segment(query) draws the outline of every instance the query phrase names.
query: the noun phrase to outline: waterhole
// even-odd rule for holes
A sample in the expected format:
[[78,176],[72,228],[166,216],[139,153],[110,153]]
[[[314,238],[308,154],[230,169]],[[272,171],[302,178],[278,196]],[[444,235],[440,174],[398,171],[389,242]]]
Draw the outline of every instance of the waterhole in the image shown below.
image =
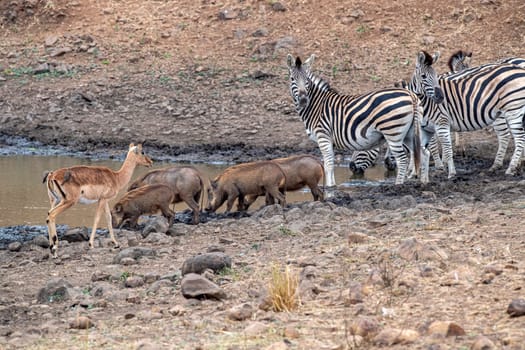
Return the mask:
[[[90,165],[105,166],[115,170],[120,168],[122,161],[110,160],[93,160],[81,158],[64,156],[41,156],[21,155],[0,157],[0,226],[31,225],[44,225],[50,205],[43,179],[44,172],[64,167],[79,165]],[[336,167],[335,175],[337,184],[341,189],[357,185],[372,185],[384,180],[385,174],[383,167],[377,166],[367,170],[363,179],[357,180],[351,178],[352,174],[344,164]],[[83,226],[88,227],[92,226],[97,204],[83,205],[77,204],[60,215],[57,219],[57,224],[64,224],[73,227]],[[230,165],[224,164],[191,164],[212,179]],[[307,188],[300,191],[286,193],[287,202],[291,203],[313,200],[310,192]],[[158,168],[176,165],[188,165],[180,163],[155,162],[153,168]],[[151,169],[138,166],[134,172],[133,180]],[[257,202],[253,204],[250,210],[255,210],[264,204],[264,198],[259,198]],[[175,206],[176,211],[184,210],[188,208],[185,203],[180,203]],[[106,227],[104,219],[102,217],[98,227]],[[118,194],[117,199],[123,195],[124,191]],[[218,209],[218,212],[224,211],[224,207]]]

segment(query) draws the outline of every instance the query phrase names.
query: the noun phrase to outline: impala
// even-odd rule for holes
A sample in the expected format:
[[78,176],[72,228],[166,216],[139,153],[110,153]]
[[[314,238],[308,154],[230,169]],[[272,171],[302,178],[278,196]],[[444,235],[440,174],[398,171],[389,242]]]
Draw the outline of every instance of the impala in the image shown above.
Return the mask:
[[86,204],[98,203],[92,231],[90,236],[89,245],[93,249],[95,233],[101,214],[104,210],[110,236],[116,248],[120,247],[113,233],[111,214],[108,202],[116,196],[129,182],[137,164],[149,167],[153,161],[143,153],[141,144],[135,145],[131,143],[126,158],[118,172],[103,166],[75,166],[56,170],[45,174],[43,180],[46,184],[51,207],[46,220],[48,231],[50,247],[53,257],[57,257],[58,240],[55,220],[58,215],[77,203]]

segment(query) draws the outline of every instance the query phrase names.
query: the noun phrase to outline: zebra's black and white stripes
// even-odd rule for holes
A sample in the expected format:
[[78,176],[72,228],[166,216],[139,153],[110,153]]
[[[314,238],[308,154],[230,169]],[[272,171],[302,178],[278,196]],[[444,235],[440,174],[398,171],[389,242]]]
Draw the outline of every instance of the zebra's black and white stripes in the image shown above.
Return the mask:
[[[492,67],[472,68],[456,73],[439,77],[439,83],[445,98],[442,104],[436,104],[425,91],[421,82],[425,74],[417,66],[408,88],[416,92],[422,101],[424,112],[423,128],[431,132],[435,131],[442,145],[444,161],[448,164],[449,177],[454,176],[456,172],[453,160],[450,130],[463,131],[478,130],[493,123],[496,118],[503,117],[515,141],[515,149],[506,174],[515,174],[525,143],[525,133],[522,122],[525,111],[525,69],[509,64],[499,64]],[[425,62],[425,66],[432,66],[435,60]]]
[[332,89],[326,81],[314,75],[310,70],[314,60],[314,54],[303,63],[300,58],[294,58],[289,54],[287,59],[290,81],[290,91],[297,111],[304,123],[308,135],[317,142],[323,157],[324,163],[326,187],[332,188],[336,185],[334,174],[334,149],[349,150],[368,150],[378,146],[383,140],[387,142],[390,151],[394,156],[398,165],[398,172],[395,183],[400,184],[404,182],[409,158],[406,153],[404,147],[414,154],[416,169],[420,167],[420,149],[419,124],[422,111],[419,100],[415,94],[404,89],[395,88],[379,90],[356,96],[342,95]]

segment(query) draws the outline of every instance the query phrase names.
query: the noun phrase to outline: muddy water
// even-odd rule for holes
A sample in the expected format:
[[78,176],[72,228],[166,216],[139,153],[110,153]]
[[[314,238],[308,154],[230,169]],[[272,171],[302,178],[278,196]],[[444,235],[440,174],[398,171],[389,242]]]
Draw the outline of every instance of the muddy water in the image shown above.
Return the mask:
[[[50,206],[45,186],[42,182],[44,171],[75,165],[101,165],[117,170],[121,165],[122,161],[106,160],[100,161],[64,156],[24,156],[16,156],[0,157],[0,226],[29,225],[45,225],[46,214]],[[57,219],[57,224],[64,224],[74,227],[81,226],[92,227],[96,205],[83,205],[79,204],[62,213]],[[357,184],[369,185],[384,178],[384,170],[381,166],[367,170],[365,179],[355,181],[350,179],[351,174],[347,167],[340,166],[336,168],[336,181],[340,186],[345,187]],[[223,171],[229,165],[191,164],[211,178]],[[287,193],[287,202],[310,201],[312,198],[308,189],[301,191]],[[133,179],[151,170],[143,167],[137,167]],[[153,168],[182,164],[156,162]],[[259,208],[263,202],[263,198],[259,198],[257,202],[249,209],[253,210]],[[184,202],[176,205],[176,211],[188,209]],[[99,226],[106,227],[102,217]]]

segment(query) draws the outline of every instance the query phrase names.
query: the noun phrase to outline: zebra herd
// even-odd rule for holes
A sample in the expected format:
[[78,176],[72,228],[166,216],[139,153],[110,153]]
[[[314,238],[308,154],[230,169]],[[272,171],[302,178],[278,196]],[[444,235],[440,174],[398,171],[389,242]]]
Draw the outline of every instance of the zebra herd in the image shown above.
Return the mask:
[[524,116],[525,112],[525,59],[512,57],[476,67],[469,67],[470,52],[458,51],[449,60],[450,73],[438,75],[433,67],[439,57],[439,53],[431,55],[423,51],[418,54],[414,71],[410,80],[402,83],[400,87],[382,89],[355,96],[343,95],[334,90],[327,82],[313,73],[311,69],[314,59],[314,54],[304,62],[289,55],[287,59],[290,81],[290,91],[297,111],[305,126],[307,135],[317,142],[323,157],[326,177],[325,184],[329,191],[335,187],[334,170],[334,149],[355,151],[352,158],[354,169],[363,169],[373,163],[379,152],[378,146],[385,141],[388,147],[387,156],[396,160],[398,171],[395,183],[402,184],[407,176],[418,174],[422,182],[428,182],[429,157],[431,152],[437,168],[442,167],[439,152],[439,144],[441,145],[443,161],[447,166],[449,178],[456,175],[450,131],[474,131],[492,125],[498,138],[498,150],[491,169],[501,168],[511,134],[514,140],[515,149],[505,174],[515,175],[525,146]]

